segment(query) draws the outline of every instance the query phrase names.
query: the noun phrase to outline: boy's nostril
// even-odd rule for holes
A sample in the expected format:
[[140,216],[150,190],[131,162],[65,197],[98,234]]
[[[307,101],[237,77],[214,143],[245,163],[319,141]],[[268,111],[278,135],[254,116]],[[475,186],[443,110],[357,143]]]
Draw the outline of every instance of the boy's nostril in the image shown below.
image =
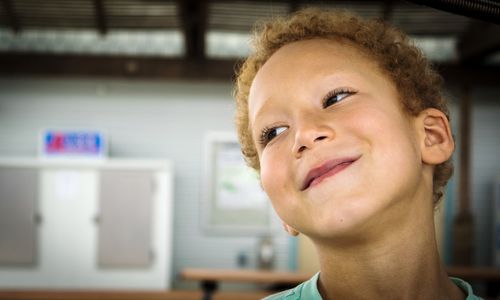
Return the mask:
[[[313,147],[314,145],[313,146],[312,142],[308,142],[307,145],[303,145],[298,148],[297,153],[301,153],[307,149],[309,147]],[[320,137],[316,137],[313,142],[321,141],[322,140],[327,138],[327,136],[318,136]]]

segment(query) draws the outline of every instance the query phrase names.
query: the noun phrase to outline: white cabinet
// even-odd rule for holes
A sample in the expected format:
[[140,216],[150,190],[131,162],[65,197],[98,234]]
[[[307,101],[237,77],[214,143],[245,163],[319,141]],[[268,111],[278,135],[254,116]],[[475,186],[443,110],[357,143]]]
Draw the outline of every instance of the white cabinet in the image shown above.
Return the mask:
[[[92,162],[49,161],[14,159],[2,159],[0,163],[0,214],[19,213],[18,209],[25,210],[21,215],[31,216],[31,220],[40,220],[32,226],[33,255],[23,255],[25,263],[17,262],[0,249],[0,287],[45,288],[84,288],[169,289],[171,281],[171,262],[173,173],[168,161],[111,160]],[[17,236],[29,231],[30,226],[16,224],[8,230],[0,229],[0,247],[7,245],[21,249],[23,245],[28,245],[26,241],[14,246],[12,236]],[[10,192],[11,181],[19,176],[30,179],[23,192]],[[33,205],[12,205],[12,201],[21,203],[24,201]],[[37,192],[30,198],[33,188]]]

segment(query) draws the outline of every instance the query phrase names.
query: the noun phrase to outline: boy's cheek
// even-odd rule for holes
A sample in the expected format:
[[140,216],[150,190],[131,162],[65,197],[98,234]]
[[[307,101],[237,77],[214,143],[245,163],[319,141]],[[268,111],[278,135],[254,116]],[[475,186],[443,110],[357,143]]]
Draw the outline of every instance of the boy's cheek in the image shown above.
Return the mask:
[[264,190],[268,195],[271,199],[277,196],[283,192],[288,184],[285,179],[290,177],[290,173],[288,172],[288,168],[278,158],[274,159],[268,156],[269,157],[262,157],[261,168],[261,183]]
[[260,165],[261,167],[260,172],[261,184],[264,190],[267,194],[269,194],[270,186],[270,180],[268,179],[272,178],[272,174],[270,174],[270,169],[268,164],[264,157],[261,157]]

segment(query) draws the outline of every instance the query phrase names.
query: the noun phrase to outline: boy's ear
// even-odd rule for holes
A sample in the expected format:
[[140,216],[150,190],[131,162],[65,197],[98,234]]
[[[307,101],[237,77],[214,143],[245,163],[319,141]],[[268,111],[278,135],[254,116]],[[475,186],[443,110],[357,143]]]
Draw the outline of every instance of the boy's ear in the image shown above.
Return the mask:
[[297,236],[301,233],[299,231],[295,230],[295,229],[284,222],[282,222],[283,227],[285,231],[289,234],[293,236]]
[[429,108],[422,111],[417,118],[420,134],[420,143],[422,158],[422,162],[432,165],[437,165],[446,161],[450,158],[453,153],[455,146],[450,127],[449,122],[445,114],[440,110],[433,108]]

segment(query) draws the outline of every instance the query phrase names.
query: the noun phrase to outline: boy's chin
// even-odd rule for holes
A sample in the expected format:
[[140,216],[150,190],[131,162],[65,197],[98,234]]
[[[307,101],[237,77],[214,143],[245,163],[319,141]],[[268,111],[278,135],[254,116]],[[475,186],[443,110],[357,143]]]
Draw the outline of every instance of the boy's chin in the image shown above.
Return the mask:
[[324,240],[330,240],[333,242],[338,242],[342,241],[347,242],[361,242],[365,241],[367,237],[378,233],[374,229],[378,223],[377,219],[384,213],[382,207],[376,207],[368,205],[360,205],[361,206],[355,205],[344,207],[337,206],[335,213],[315,221],[317,221],[309,233],[305,232],[304,233],[314,239],[315,237]]

